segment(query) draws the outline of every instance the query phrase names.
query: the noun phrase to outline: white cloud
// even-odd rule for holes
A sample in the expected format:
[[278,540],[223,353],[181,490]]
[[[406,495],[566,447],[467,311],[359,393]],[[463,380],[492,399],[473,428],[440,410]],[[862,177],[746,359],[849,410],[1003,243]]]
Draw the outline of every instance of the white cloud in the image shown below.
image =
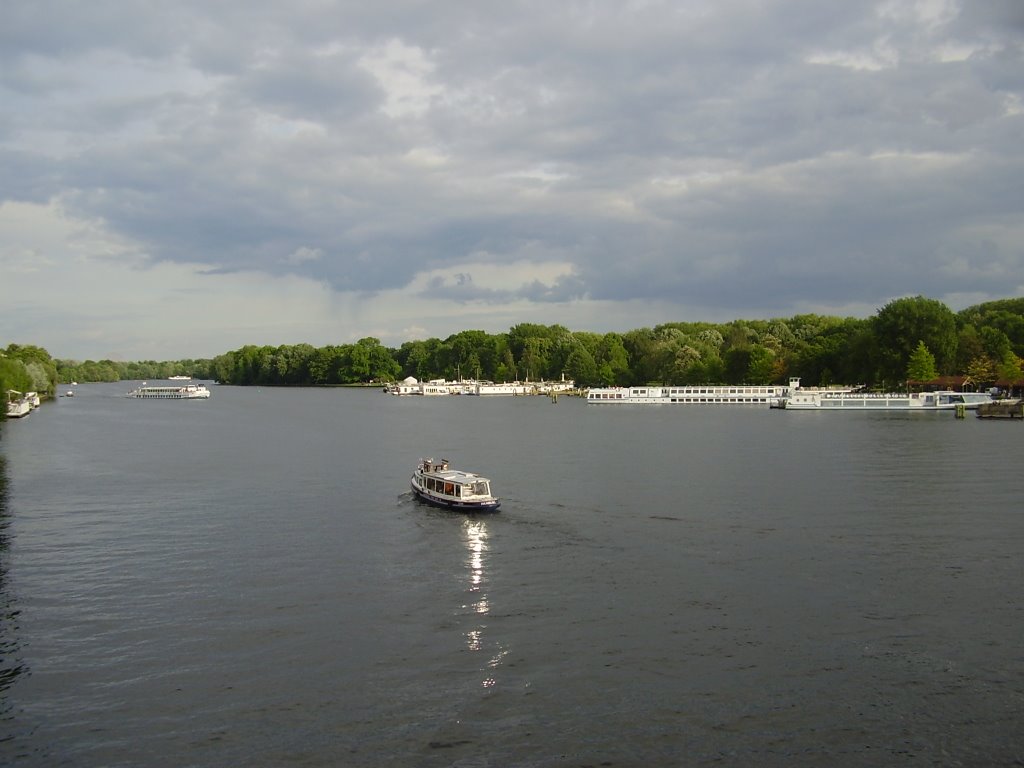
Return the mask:
[[374,76],[386,95],[386,100],[382,110],[391,118],[418,116],[428,109],[431,99],[442,92],[442,88],[429,82],[434,69],[427,53],[417,47],[408,45],[397,39],[392,39],[385,44],[365,53],[359,63]]

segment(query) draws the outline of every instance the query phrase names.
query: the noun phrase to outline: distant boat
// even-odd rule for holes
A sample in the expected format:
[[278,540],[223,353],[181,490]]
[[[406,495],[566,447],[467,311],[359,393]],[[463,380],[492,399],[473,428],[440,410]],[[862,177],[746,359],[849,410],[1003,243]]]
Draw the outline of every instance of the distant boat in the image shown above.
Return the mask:
[[499,499],[492,495],[489,480],[477,474],[451,469],[446,458],[436,463],[431,457],[420,461],[411,478],[410,482],[413,493],[421,500],[432,505],[457,511],[474,512],[486,512],[498,510],[500,504]]
[[189,381],[193,377],[186,375],[176,375],[174,376],[170,376],[168,380],[177,381],[175,380]]
[[162,386],[142,386],[128,393],[127,397],[150,399],[205,399],[210,397],[210,391],[203,384],[190,384],[186,385]]

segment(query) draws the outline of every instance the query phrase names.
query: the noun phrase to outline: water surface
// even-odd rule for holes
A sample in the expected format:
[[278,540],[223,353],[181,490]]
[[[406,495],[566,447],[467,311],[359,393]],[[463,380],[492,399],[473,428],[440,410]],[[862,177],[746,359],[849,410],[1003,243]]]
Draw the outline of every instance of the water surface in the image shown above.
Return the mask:
[[[833,766],[1009,764],[1023,759],[1024,603],[1021,425],[936,414],[816,414],[731,406],[589,406],[574,398],[395,398],[373,390],[215,388],[209,402],[125,400],[126,384],[85,385],[27,418],[0,426],[0,762],[13,765],[336,766],[829,765]],[[423,455],[489,476],[504,505],[497,515],[468,517],[421,506],[408,493],[408,476]]]

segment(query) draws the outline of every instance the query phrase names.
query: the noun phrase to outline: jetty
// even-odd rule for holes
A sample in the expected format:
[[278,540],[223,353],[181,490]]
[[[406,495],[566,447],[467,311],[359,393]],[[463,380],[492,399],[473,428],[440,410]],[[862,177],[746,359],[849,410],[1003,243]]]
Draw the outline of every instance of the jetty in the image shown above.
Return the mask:
[[990,403],[984,403],[978,406],[976,414],[978,418],[987,419],[1020,419],[1024,420],[1024,400],[997,400]]

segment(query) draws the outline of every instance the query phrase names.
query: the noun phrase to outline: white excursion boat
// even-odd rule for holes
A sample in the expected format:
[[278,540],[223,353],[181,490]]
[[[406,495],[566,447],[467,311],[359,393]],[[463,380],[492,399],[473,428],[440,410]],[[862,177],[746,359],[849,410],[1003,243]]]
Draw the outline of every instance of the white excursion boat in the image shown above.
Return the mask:
[[415,395],[422,395],[421,384],[415,377],[410,376],[399,382],[393,382],[385,385],[383,389],[385,393],[398,396]]
[[953,410],[960,406],[970,410],[977,409],[981,404],[992,402],[991,394],[984,392],[957,392],[949,390],[934,392],[908,393],[870,393],[843,391],[802,390],[797,389],[780,401],[779,407],[789,410],[854,411],[880,410],[907,411],[926,411]]
[[211,396],[210,390],[203,384],[192,383],[184,385],[158,386],[142,386],[128,393],[127,397],[161,399],[205,399]]
[[715,404],[770,405],[786,395],[789,391],[789,387],[778,385],[689,385],[685,386],[648,386],[593,388],[589,390],[586,400],[587,404]]
[[6,416],[9,418],[21,418],[27,416],[32,409],[32,404],[30,400],[19,391],[13,390],[7,390],[8,400],[6,406]]
[[500,505],[499,499],[491,494],[490,483],[488,479],[472,473],[451,469],[446,458],[436,463],[431,457],[420,461],[410,479],[411,488],[416,497],[425,502],[439,507],[466,512],[483,512],[496,511]]

